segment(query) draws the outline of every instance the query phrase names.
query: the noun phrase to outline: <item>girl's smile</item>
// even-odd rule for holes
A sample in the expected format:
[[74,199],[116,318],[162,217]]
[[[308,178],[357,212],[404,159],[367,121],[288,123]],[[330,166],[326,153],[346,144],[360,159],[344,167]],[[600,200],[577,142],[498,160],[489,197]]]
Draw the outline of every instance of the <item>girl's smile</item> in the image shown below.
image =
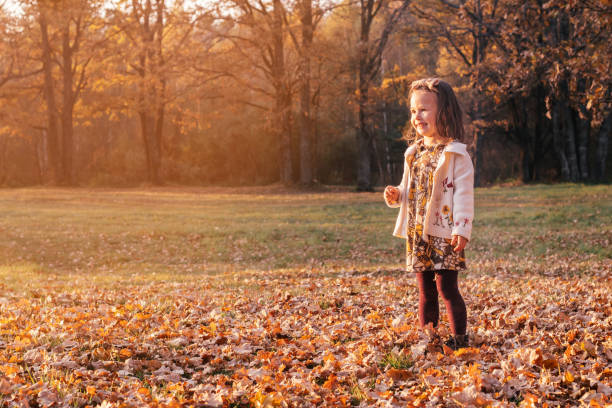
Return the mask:
[[426,138],[432,138],[432,140],[439,138],[436,126],[436,119],[438,110],[436,93],[418,90],[412,94],[410,103],[411,117],[411,123],[419,135]]

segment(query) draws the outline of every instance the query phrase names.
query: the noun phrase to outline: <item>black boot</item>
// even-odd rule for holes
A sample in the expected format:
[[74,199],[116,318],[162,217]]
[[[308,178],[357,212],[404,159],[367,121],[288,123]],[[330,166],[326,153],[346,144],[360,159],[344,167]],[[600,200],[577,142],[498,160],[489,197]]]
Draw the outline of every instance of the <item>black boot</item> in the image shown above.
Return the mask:
[[446,340],[444,344],[453,350],[457,350],[461,348],[465,348],[468,347],[469,339],[469,338],[467,334],[463,335],[458,335],[452,336],[447,340]]

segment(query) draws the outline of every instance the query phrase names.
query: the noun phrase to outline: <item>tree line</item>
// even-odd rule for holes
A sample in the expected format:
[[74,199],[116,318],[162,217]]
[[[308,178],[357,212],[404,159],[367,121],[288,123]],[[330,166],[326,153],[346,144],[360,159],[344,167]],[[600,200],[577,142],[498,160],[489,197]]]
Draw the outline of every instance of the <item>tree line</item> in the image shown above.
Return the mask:
[[525,0],[225,0],[201,3],[178,0],[20,0],[0,8],[0,185],[50,184],[54,185],[215,184],[247,185],[273,183],[312,185],[318,182],[355,184],[358,190],[369,191],[380,184],[397,182],[402,170],[405,142],[401,139],[408,122],[407,91],[411,81],[426,76],[441,76],[454,86],[464,109],[478,186],[505,179],[588,181],[609,181],[608,146],[612,126],[611,67],[612,5],[603,0]]

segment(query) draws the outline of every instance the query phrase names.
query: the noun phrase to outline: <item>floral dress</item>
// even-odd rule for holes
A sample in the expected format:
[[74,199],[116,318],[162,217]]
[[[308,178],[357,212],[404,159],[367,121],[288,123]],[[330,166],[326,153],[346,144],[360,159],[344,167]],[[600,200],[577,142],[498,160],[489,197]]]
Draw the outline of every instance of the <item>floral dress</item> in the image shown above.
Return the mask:
[[[446,145],[442,144],[426,146],[421,139],[417,144],[416,153],[408,159],[411,175],[411,182],[408,188],[408,213],[406,259],[407,271],[420,272],[427,270],[466,270],[464,251],[455,252],[451,244],[451,239],[447,239],[430,235],[427,243],[423,238],[423,227],[427,203],[429,202],[433,188],[433,175],[439,159]],[[436,214],[436,224],[452,228],[453,224],[452,212],[448,206],[444,206],[441,214]]]

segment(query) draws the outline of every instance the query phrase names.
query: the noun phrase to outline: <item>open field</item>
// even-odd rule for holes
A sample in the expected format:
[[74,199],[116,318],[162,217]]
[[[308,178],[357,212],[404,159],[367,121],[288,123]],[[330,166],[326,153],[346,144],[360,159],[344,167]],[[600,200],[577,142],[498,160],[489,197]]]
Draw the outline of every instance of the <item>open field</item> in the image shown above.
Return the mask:
[[[32,189],[0,190],[0,406],[89,406],[262,406],[603,406],[612,402],[612,244],[612,186],[560,185],[477,189],[475,230],[467,252],[470,270],[462,276],[461,287],[466,301],[473,347],[457,352],[427,348],[427,338],[416,326],[417,293],[412,275],[402,272],[404,243],[391,235],[397,211],[384,206],[381,193],[359,194],[340,190],[323,193],[290,193],[272,189],[202,189],[92,190]],[[443,321],[441,335],[449,329]]]

